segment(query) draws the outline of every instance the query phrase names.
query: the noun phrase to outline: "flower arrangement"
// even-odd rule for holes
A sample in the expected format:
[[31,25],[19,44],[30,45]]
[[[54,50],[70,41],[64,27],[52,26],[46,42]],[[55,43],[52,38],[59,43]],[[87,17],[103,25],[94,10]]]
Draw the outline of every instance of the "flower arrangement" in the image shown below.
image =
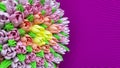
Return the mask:
[[69,31],[68,25],[69,21],[67,17],[63,17],[64,13],[65,12],[61,9],[60,8],[60,3],[59,3],[54,0],[4,0],[0,2],[0,68],[59,68],[58,66],[63,59],[62,56],[65,52],[69,51],[69,48],[65,45],[68,45],[69,41]]

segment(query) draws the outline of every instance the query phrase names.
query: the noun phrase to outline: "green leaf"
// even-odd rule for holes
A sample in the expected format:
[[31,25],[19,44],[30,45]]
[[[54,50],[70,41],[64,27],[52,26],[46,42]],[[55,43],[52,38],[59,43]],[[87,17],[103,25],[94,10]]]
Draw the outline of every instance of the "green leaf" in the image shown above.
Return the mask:
[[52,8],[52,13],[54,13],[57,9],[56,8]]
[[57,68],[56,64],[54,63],[53,62],[54,68]]
[[48,26],[44,24],[41,24],[39,25],[46,29]]
[[45,68],[48,68],[48,62],[45,60],[44,64]]
[[32,48],[29,44],[26,48],[27,52],[32,52]]
[[19,61],[23,62],[25,60],[26,56],[27,55],[21,54],[17,54],[17,56],[19,60]]
[[0,46],[0,51],[2,51],[3,47],[1,43]]
[[51,20],[52,24],[54,24],[56,22],[53,20]]
[[26,31],[22,29],[18,29],[20,35],[23,36],[24,36],[26,32],[24,32]]
[[8,68],[12,63],[12,61],[10,60],[3,60],[0,65],[0,68]]
[[31,5],[35,2],[33,0],[28,0],[28,1]]
[[40,2],[43,6],[45,2],[45,0],[40,0]]
[[53,55],[55,52],[56,51],[52,48],[50,48],[50,51]]
[[58,57],[63,60],[63,57],[59,54],[58,53],[54,53],[54,57]]
[[38,56],[42,58],[44,57],[44,51],[42,49],[40,52],[36,53],[36,56]]
[[59,33],[62,34],[62,35],[67,37],[70,36],[66,33],[62,31],[62,32]]
[[31,14],[29,16],[28,14],[27,20],[30,20],[28,21],[33,22],[34,18],[34,16],[35,15]]
[[57,34],[53,34],[53,36],[59,40],[62,38]]
[[33,38],[37,37],[36,36],[36,34],[32,32],[27,33]]
[[18,4],[16,7],[16,11],[17,10],[21,12],[24,12],[24,8],[22,4]]
[[64,22],[61,20],[56,21],[59,23],[60,23]]
[[1,2],[0,3],[0,11],[6,12],[5,11],[7,10],[6,5]]
[[14,29],[14,25],[11,23],[6,23],[4,27],[4,28],[6,31],[10,31]]
[[48,45],[49,43],[49,41],[47,40],[45,40],[45,44]]
[[8,45],[11,46],[16,46],[16,42],[17,43],[15,40],[11,39],[9,40],[8,41]]
[[46,13],[45,9],[44,11],[43,9],[41,12],[42,15],[45,15]]
[[20,0],[15,0],[17,2]]
[[34,61],[30,63],[31,67],[32,68],[38,68],[36,67],[37,65],[35,61]]

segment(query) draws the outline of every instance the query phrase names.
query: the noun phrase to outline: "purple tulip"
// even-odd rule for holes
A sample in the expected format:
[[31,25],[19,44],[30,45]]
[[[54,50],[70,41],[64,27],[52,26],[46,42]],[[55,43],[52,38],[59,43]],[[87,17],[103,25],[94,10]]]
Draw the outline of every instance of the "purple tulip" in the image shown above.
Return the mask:
[[12,14],[15,12],[15,7],[17,3],[15,0],[7,0],[6,3],[7,12],[11,15]]
[[57,52],[61,54],[65,54],[66,50],[62,47],[59,45],[55,45],[57,46],[53,46],[53,49]]
[[0,11],[0,30],[4,25],[5,23],[9,22],[9,18],[8,20],[9,14],[4,12]]
[[68,39],[70,38],[65,37],[61,37],[60,42],[64,44],[68,45],[70,40]]
[[24,18],[24,14],[19,11],[16,11],[15,13],[10,16],[9,17],[10,21],[14,24],[15,27],[17,27],[23,22]]
[[69,34],[70,31],[67,25],[63,27],[62,31],[66,33],[67,34]]
[[64,17],[59,20],[63,20],[62,21],[61,25],[64,25],[62,26],[67,25],[71,22],[68,20],[68,17]]
[[1,44],[5,43],[8,39],[7,34],[7,32],[3,30],[0,30],[0,44]]
[[[51,62],[46,62],[48,63],[48,67],[46,68],[55,68],[53,63]],[[37,68],[45,68],[43,64],[42,66],[38,66]],[[57,66],[56,68],[58,68]]]
[[14,47],[8,47],[8,44],[4,44],[3,47],[2,52],[1,50],[1,55],[5,57],[5,59],[10,59],[15,57],[16,56],[16,52]]
[[54,68],[54,64],[52,62],[48,62],[48,68]]
[[36,60],[36,56],[35,53],[31,53],[27,55],[26,58],[25,62],[28,64],[31,63],[31,62]]
[[17,43],[16,49],[15,47],[17,53],[21,53],[25,54],[26,52],[26,46],[21,43],[23,42],[19,41]]
[[64,60],[59,57],[54,57],[54,58],[53,62],[57,64],[60,64],[61,60],[62,61]]
[[28,0],[18,0],[19,5],[20,4],[23,4],[24,5],[28,3]]
[[13,60],[13,61],[11,65],[12,68],[26,68],[26,66],[25,62],[20,62],[18,58],[16,56]]
[[56,21],[60,19],[59,18],[63,16],[64,15],[64,11],[61,9],[57,9],[56,12],[51,15],[50,14],[50,18]]
[[46,11],[46,15],[51,15],[52,14],[52,10],[51,6],[47,5],[46,5],[42,8]]
[[30,14],[33,14],[33,11],[31,10],[33,10],[31,5],[30,4],[26,4],[25,7],[24,13],[24,17],[26,17]]
[[47,54],[45,54],[45,58],[48,62],[52,62],[54,58],[53,54],[49,53]]
[[40,1],[36,1],[33,5],[32,7],[30,4],[26,4],[25,7],[24,16],[26,17],[30,14],[36,14],[41,11],[42,6],[41,5],[39,2]]
[[40,58],[41,57],[36,57],[37,66],[45,65],[44,64],[44,59]]
[[39,1],[35,1],[35,2],[32,7],[33,13],[35,14],[40,12],[42,8],[42,7]]
[[9,31],[7,35],[9,39],[13,39],[17,41],[21,38],[20,37],[19,33],[17,29],[13,29],[15,30]]

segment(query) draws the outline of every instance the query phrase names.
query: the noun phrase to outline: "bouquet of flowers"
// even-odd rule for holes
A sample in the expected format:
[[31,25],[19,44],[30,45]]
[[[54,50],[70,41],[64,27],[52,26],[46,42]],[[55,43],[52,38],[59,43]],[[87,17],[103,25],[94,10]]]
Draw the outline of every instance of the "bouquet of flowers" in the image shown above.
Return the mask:
[[63,17],[64,13],[64,11],[63,10],[58,7],[60,7],[60,3],[59,3],[54,0],[2,0],[0,3],[0,68],[59,68],[58,66],[63,59],[62,56],[65,52],[69,51],[69,48],[65,45],[68,45],[69,41],[69,31],[68,24],[69,22],[67,17]]

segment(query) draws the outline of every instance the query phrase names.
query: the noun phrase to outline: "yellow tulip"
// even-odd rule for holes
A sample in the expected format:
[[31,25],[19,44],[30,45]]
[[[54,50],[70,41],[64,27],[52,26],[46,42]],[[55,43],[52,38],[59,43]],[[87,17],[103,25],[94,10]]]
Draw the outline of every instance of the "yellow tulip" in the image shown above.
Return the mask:
[[45,43],[45,42],[43,38],[41,37],[36,37],[36,39],[35,37],[33,41],[37,44],[41,46],[46,44]]
[[42,27],[38,25],[35,25],[31,27],[31,31],[35,33],[39,33],[40,31],[44,31],[46,30]]
[[36,35],[36,36],[33,40],[35,43],[41,46],[46,44],[46,41],[48,41],[52,39],[52,33],[46,30],[44,30],[46,29],[38,25],[35,25],[31,27],[31,31],[35,33]]

